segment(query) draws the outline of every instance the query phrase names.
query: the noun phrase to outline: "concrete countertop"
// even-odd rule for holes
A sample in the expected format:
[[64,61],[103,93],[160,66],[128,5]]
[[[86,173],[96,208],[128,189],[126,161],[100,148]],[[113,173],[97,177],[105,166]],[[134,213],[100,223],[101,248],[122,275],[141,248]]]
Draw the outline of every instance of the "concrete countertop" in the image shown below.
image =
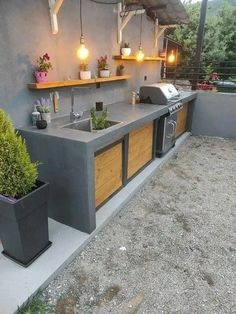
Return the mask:
[[[133,105],[124,102],[116,103],[107,106],[106,107],[108,111],[108,120],[118,121],[122,122],[112,127],[94,133],[66,128],[62,127],[70,123],[69,115],[53,119],[46,129],[42,130],[37,129],[36,127],[30,126],[19,128],[20,132],[24,135],[25,132],[35,133],[39,135],[54,137],[63,139],[67,139],[90,145],[95,148],[107,143],[111,140],[115,140],[123,136],[128,133],[133,129],[145,123],[160,117],[168,112],[168,106],[148,104],[139,104]],[[197,93],[191,92],[181,92],[181,99],[184,103],[190,101],[196,98]],[[82,120],[89,117],[89,111],[84,113]]]

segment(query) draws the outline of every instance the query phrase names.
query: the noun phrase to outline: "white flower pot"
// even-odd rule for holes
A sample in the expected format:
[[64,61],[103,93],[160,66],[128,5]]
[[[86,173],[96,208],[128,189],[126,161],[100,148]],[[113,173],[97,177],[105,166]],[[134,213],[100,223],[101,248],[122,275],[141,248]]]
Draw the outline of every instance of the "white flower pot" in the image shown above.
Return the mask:
[[99,72],[101,78],[106,78],[110,77],[110,71],[108,70],[100,70],[100,74]]
[[87,80],[91,79],[91,71],[80,71],[79,73],[81,81],[82,80]]
[[131,48],[122,48],[121,51],[122,55],[125,56],[130,56],[131,54]]
[[42,119],[47,121],[47,123],[51,123],[51,113],[50,112],[48,113],[43,113],[41,114],[42,118]]

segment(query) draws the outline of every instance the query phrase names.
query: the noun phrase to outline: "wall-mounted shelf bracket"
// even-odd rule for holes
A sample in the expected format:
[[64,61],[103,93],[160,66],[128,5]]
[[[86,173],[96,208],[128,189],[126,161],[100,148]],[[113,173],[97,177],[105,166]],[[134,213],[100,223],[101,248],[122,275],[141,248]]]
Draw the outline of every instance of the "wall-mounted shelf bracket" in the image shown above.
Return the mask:
[[130,11],[125,11],[125,7],[122,3],[118,3],[117,6],[117,40],[120,45],[122,41],[122,34],[123,30],[127,25],[132,18],[134,16],[145,13],[145,10],[143,9],[134,10]]
[[58,26],[57,15],[64,1],[65,0],[48,0],[49,2],[49,6],[51,22],[52,32],[53,34],[57,34],[58,32]]
[[170,25],[159,25],[158,19],[157,18],[155,22],[155,26],[154,43],[154,47],[156,48],[158,47],[158,43],[160,38],[164,33],[166,29],[170,28],[174,28],[178,26],[176,24]]

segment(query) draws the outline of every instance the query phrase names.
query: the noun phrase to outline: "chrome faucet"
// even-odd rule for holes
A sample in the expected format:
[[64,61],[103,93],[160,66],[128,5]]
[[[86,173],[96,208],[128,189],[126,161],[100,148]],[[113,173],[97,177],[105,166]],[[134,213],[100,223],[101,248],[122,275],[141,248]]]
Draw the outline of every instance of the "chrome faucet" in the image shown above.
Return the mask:
[[83,115],[83,111],[75,112],[74,111],[74,93],[76,90],[85,89],[89,89],[89,87],[73,87],[71,90],[71,104],[70,121],[73,122],[74,122],[81,118]]

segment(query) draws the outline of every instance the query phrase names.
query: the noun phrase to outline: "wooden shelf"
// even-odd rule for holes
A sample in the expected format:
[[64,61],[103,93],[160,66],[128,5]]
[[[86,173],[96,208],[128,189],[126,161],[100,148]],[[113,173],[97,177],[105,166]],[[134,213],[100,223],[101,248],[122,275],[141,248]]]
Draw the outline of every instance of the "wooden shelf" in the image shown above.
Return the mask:
[[[136,61],[136,56],[129,56],[115,55],[117,56],[113,56],[113,59],[117,60],[132,61]],[[154,62],[165,61],[165,58],[157,57],[145,57],[143,61],[150,61]]]
[[55,88],[69,87],[76,86],[91,84],[97,84],[115,81],[128,80],[132,77],[129,75],[124,75],[122,76],[114,76],[107,78],[95,78],[88,80],[74,80],[58,81],[54,81],[42,83],[32,83],[28,84],[28,88],[34,90],[39,90]]

